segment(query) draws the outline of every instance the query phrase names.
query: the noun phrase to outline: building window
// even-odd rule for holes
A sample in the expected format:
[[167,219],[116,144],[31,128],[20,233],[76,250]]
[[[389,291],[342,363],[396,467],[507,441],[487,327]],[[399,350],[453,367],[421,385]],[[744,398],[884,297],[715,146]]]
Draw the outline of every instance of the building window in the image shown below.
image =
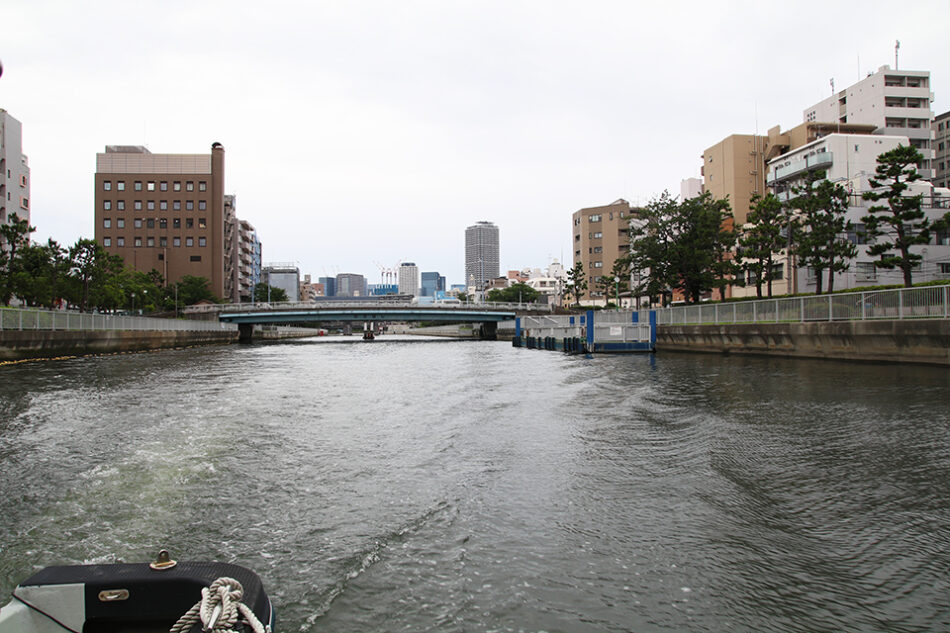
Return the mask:
[[160,191],[167,191],[168,189],[168,182],[166,181],[161,181],[159,187]]
[[125,228],[125,222],[124,218],[117,218],[116,223],[117,228]]
[[950,262],[942,262],[938,264],[939,268],[939,271],[942,276],[950,276]]
[[156,185],[157,184],[153,181],[149,181],[147,184],[147,191],[155,191]]
[[178,229],[182,228],[181,227],[181,222],[180,218],[174,218],[173,221],[173,228]]
[[193,247],[194,245],[194,241],[193,237],[186,237],[186,239],[185,243],[186,247]]
[[135,237],[134,240],[134,247],[141,247],[142,245],[142,239],[139,237]]
[[174,191],[181,191],[181,182],[175,181],[173,187]]
[[134,184],[134,190],[137,191],[141,191],[142,189],[142,184],[144,184],[140,181],[135,181]]
[[186,183],[186,190],[189,191],[194,191],[194,183],[193,181],[189,181],[187,182]]
[[173,246],[176,247],[180,247],[181,245],[181,238],[179,237],[173,237]]
[[198,219],[198,228],[202,229],[207,228],[206,220],[207,219],[202,217]]
[[876,273],[876,267],[873,262],[856,262],[856,276],[858,280],[875,280],[877,276]]
[[112,206],[112,205],[111,201],[105,200],[107,201],[103,201],[103,209],[106,210],[111,210]]
[[199,181],[199,191],[206,191],[207,187],[207,185],[206,181]]
[[598,246],[593,248],[593,253],[601,253],[603,252],[603,248],[600,246]]
[[176,200],[174,201],[173,202],[173,209],[176,210],[181,210],[181,201],[177,200]]
[[116,244],[117,247],[124,247],[125,245],[125,241],[124,237],[117,237]]
[[103,190],[105,191],[109,191],[112,189],[112,185],[111,181],[104,181],[103,184]]
[[597,214],[589,216],[589,222],[593,223],[594,222],[600,222],[601,220],[601,216],[600,214]]
[[121,200],[120,200],[116,202],[116,206],[117,210],[125,210],[125,202]]
[[204,237],[199,237],[198,240],[198,246],[200,247],[204,247],[207,245],[206,242],[206,238]]
[[134,209],[137,210],[142,210],[143,206],[142,205],[142,201],[138,200],[134,202]]
[[595,232],[593,235],[593,239],[601,239],[602,237],[602,232]]
[[199,201],[198,206],[199,210],[206,210],[207,206],[206,201],[203,200]]
[[160,219],[159,220],[159,228],[162,229],[167,229],[167,220],[166,218],[162,218]]
[[187,201],[186,202],[186,210],[190,211],[194,210],[194,201],[190,200],[189,200]]
[[154,247],[155,245],[154,237],[149,237],[146,239],[146,243],[147,247]]
[[150,229],[154,229],[155,227],[155,219],[153,218],[148,218],[146,221],[146,227]]
[[111,238],[107,237],[103,237],[103,246],[106,247],[110,247],[111,245]]
[[117,181],[116,186],[117,184],[117,190],[120,191],[124,191],[125,189],[125,182],[123,181]]
[[201,260],[201,256],[199,255],[194,255],[190,256],[190,261],[193,262],[200,262]]
[[164,201],[160,201],[159,206],[160,210],[167,210],[168,208],[168,202],[163,200]]
[[142,228],[143,224],[142,223],[142,219],[140,218],[135,218],[134,221],[134,228]]
[[146,206],[148,210],[155,210],[155,201],[150,200],[146,202]]
[[104,218],[103,221],[103,227],[106,228],[111,228],[111,218]]
[[165,237],[160,237],[159,240],[159,246],[165,248],[163,247],[167,247],[167,238]]
[[194,226],[194,219],[192,218],[187,218],[186,221],[186,228],[190,229],[195,227]]

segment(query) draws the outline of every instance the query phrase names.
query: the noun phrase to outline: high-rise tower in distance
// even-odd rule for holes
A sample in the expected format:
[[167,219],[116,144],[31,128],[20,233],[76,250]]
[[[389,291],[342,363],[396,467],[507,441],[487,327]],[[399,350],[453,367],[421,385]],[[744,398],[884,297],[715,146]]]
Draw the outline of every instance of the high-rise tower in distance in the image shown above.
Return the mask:
[[479,221],[474,225],[467,227],[465,235],[465,285],[480,290],[485,288],[491,280],[497,278],[500,273],[499,240],[499,228],[491,222],[485,221]]

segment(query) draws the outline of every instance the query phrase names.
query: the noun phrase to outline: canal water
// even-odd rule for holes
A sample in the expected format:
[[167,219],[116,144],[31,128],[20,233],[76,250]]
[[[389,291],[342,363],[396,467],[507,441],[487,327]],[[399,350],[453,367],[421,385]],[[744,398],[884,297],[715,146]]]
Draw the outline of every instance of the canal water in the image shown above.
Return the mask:
[[321,340],[68,359],[0,367],[0,602],[5,603],[17,581],[46,565],[146,560],[163,546],[180,559],[218,559],[258,570],[278,609],[278,630],[308,632],[405,631],[676,631],[950,631],[950,375],[945,369],[689,354],[582,357],[513,348],[505,343],[380,339],[375,342],[344,344]]

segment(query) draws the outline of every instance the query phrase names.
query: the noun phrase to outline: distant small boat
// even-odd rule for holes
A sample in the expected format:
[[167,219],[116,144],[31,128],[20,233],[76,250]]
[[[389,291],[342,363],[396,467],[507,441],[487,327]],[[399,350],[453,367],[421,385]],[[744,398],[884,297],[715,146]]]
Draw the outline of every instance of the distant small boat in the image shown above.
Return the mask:
[[183,633],[226,630],[266,633],[273,631],[274,611],[260,579],[253,571],[237,565],[215,562],[174,562],[163,552],[154,563],[64,566],[46,567],[14,588],[12,601],[0,610],[0,633],[77,633],[173,631]]
[[372,341],[375,339],[375,335],[373,331],[371,330],[365,330],[363,334],[363,340],[368,341]]

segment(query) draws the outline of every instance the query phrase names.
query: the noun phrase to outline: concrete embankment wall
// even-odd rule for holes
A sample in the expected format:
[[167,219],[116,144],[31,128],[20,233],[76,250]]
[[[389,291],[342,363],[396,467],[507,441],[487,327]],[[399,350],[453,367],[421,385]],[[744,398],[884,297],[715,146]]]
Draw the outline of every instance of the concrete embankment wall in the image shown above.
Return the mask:
[[710,325],[662,325],[657,328],[656,352],[679,351],[750,354],[879,362],[901,362],[950,366],[950,320],[908,320],[904,321],[867,321]]
[[190,331],[85,331],[10,330],[0,332],[0,361],[107,353],[138,351],[212,344],[228,344],[238,341],[238,330]]

